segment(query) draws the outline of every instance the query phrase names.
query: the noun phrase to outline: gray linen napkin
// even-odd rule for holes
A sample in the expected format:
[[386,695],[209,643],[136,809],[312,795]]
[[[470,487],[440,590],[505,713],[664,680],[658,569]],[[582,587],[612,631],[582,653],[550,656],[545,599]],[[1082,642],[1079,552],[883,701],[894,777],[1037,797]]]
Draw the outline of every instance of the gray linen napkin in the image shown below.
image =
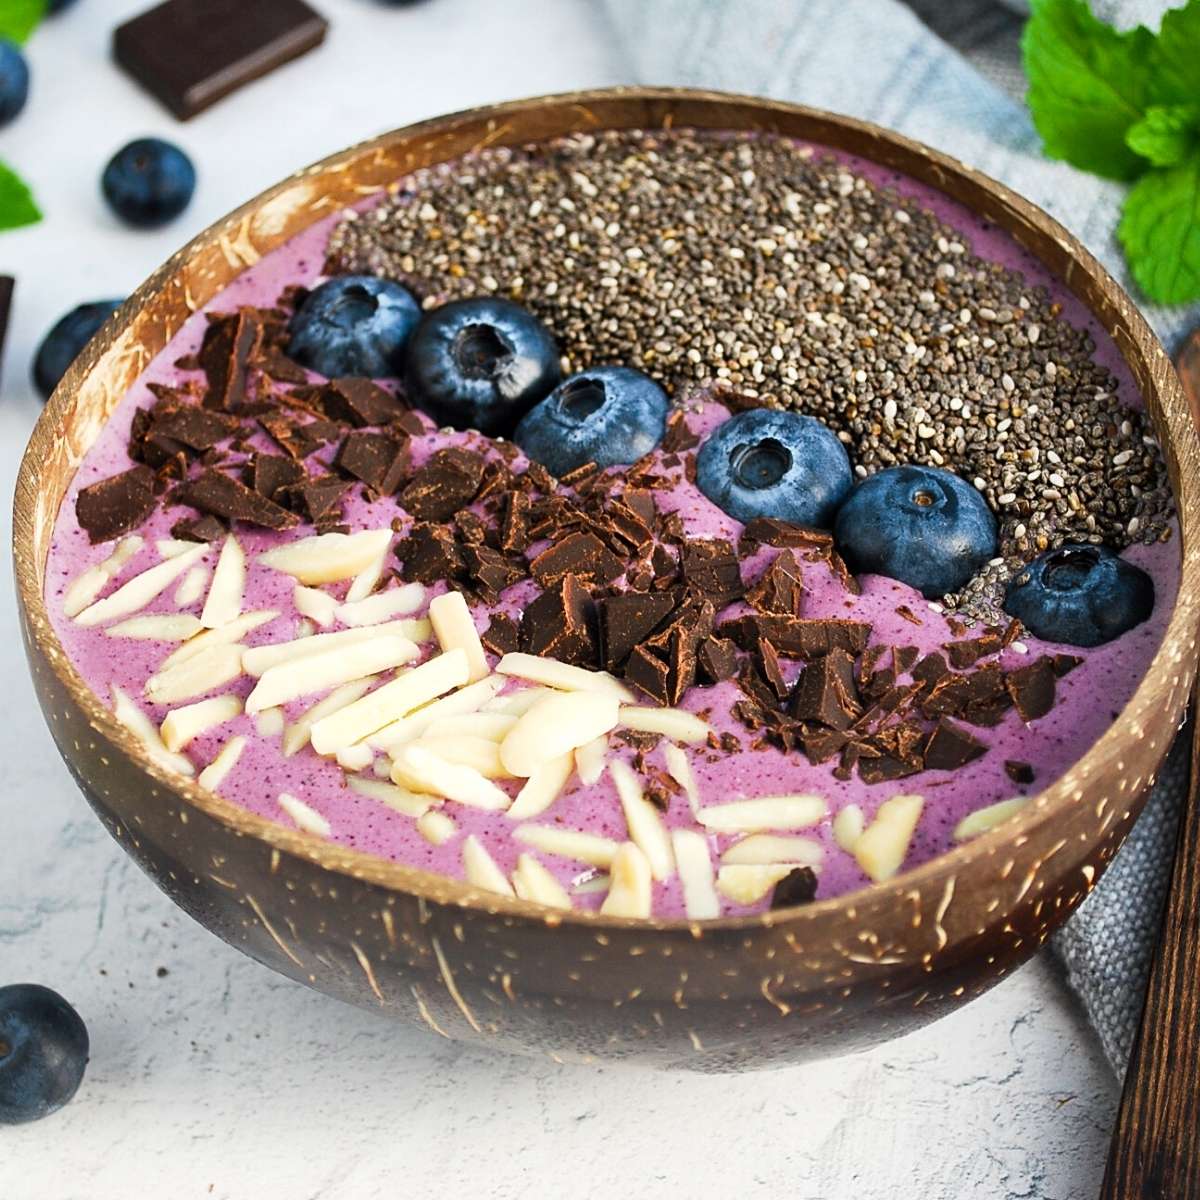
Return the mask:
[[[948,152],[1004,182],[1046,209],[1080,237],[1118,279],[1131,286],[1115,235],[1124,187],[1046,159],[1021,99],[1014,55],[1020,18],[983,0],[912,0],[928,23],[899,0],[604,0],[616,32],[642,82],[754,93],[848,113],[898,130]],[[1055,941],[1057,951],[1118,1075],[1123,1072],[1142,1003],[1148,960],[1164,894],[1179,805],[1186,786],[1187,754],[1182,743],[1177,747],[1123,853],[1074,920]],[[1200,305],[1189,310],[1146,307],[1145,313],[1170,349],[1200,318]],[[1162,0],[1100,0],[1122,20],[1154,18],[1167,6]],[[980,58],[980,71],[964,55]]]

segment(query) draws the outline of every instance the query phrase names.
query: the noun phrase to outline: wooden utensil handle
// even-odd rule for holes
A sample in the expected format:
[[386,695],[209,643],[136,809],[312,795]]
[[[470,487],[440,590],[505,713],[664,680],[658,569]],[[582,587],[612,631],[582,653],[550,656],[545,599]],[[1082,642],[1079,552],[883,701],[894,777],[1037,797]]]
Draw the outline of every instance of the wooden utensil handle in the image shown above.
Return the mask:
[[1197,787],[1200,776],[1200,738],[1193,736],[1190,780],[1187,801],[1182,812],[1176,852],[1159,941],[1151,966],[1144,1009],[1127,1073],[1100,1200],[1200,1200],[1200,806]]

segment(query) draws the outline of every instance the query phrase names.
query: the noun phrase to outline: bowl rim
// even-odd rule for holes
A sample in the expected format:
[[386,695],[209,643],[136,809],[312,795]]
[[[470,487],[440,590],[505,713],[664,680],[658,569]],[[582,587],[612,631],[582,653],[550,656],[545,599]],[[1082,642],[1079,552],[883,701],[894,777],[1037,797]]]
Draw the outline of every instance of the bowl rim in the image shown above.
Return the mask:
[[[613,101],[736,106],[821,124],[928,161],[931,186],[943,190],[941,180],[955,177],[992,194],[999,203],[1055,242],[1073,260],[1061,281],[1077,295],[1076,278],[1087,277],[1120,312],[1130,345],[1117,344],[1123,359],[1167,366],[1139,383],[1141,393],[1156,393],[1169,441],[1180,461],[1200,460],[1200,445],[1177,378],[1158,339],[1128,295],[1078,239],[1050,215],[1003,184],[950,155],[874,123],[812,107],[749,95],[692,88],[624,86],[541,95],[461,110],[391,130],[331,154],[277,182],[201,231],[136,288],[71,366],[40,415],[21,461],[14,496],[13,529],[15,579],[28,637],[95,730],[122,750],[141,771],[182,801],[232,830],[333,873],[423,901],[550,926],[574,924],[597,930],[748,932],[817,922],[887,896],[897,899],[927,889],[952,889],[957,876],[995,856],[1005,844],[1019,845],[1084,797],[1082,782],[1109,766],[1120,768],[1120,745],[1143,736],[1161,707],[1157,675],[1174,668],[1173,687],[1194,669],[1195,633],[1200,606],[1200,553],[1188,544],[1200,515],[1200,476],[1180,468],[1173,487],[1179,524],[1180,576],[1173,611],[1158,648],[1132,697],[1102,735],[1052,785],[1033,794],[1017,815],[984,833],[886,881],[792,908],[698,921],[687,918],[619,918],[587,910],[558,910],[484,891],[461,881],[334,844],[258,815],[159,766],[85,682],[62,647],[50,621],[40,581],[45,564],[35,560],[32,503],[23,511],[20,499],[38,496],[42,457],[38,447],[66,422],[69,405],[104,355],[127,330],[150,299],[165,291],[188,260],[293,187],[399,141],[433,137],[484,119],[503,129],[505,119],[545,106],[575,107],[584,112]],[[680,121],[679,128],[722,129]],[[598,121],[591,128],[633,128]],[[363,190],[364,196],[385,189],[385,184]]]

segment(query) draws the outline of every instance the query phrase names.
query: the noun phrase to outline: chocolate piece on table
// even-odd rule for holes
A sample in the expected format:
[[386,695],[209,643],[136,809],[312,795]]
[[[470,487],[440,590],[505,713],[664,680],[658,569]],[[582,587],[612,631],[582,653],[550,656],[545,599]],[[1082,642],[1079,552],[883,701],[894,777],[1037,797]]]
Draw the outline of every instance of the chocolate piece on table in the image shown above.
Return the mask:
[[322,393],[322,406],[329,417],[358,427],[386,425],[400,417],[405,410],[405,406],[390,393],[370,379],[357,377],[344,377],[332,381]]
[[449,447],[436,451],[425,464],[417,470],[399,496],[399,502],[413,517],[423,521],[444,521],[450,519],[458,509],[470,503],[478,491],[483,476],[484,460],[480,455],[457,447]]
[[617,671],[636,647],[663,622],[675,608],[675,598],[662,593],[630,593],[603,598],[597,602],[598,628],[602,661],[606,670]]
[[181,519],[174,524],[171,529],[172,536],[180,540],[210,543],[223,539],[228,531],[226,524],[218,518],[208,513],[198,517]]
[[846,731],[862,713],[862,707],[855,687],[853,658],[846,650],[835,649],[809,663],[798,680],[789,705],[790,714],[803,722],[814,722],[839,731]]
[[709,635],[700,645],[697,654],[698,673],[706,682],[714,684],[733,677],[737,670],[737,658],[736,647],[731,640]]
[[304,467],[294,459],[287,457],[262,453],[256,453],[249,467],[246,481],[255,491],[271,500],[276,500],[279,492],[283,489],[300,483],[307,476]]
[[184,482],[173,494],[172,502],[189,505],[203,512],[229,520],[237,520],[277,531],[291,528],[300,522],[298,516],[222,472],[214,469],[206,469],[199,475]]
[[208,390],[203,402],[206,408],[229,411],[239,408],[246,400],[246,365],[261,343],[262,325],[249,311],[212,316],[198,353],[198,362],[208,381]]
[[546,590],[526,607],[522,615],[520,630],[521,649],[528,653],[553,658],[575,665],[592,667],[597,659],[593,606],[589,593],[575,576],[567,575],[553,588]]
[[1029,763],[1018,760],[1005,760],[1004,769],[1009,778],[1018,785],[1028,785],[1034,782],[1036,776],[1033,767]]
[[530,574],[544,587],[552,587],[568,574],[596,585],[608,584],[624,574],[625,564],[611,552],[595,534],[576,531],[553,543],[530,562]]
[[808,903],[815,899],[817,888],[817,879],[813,869],[803,866],[794,868],[777,883],[773,891],[770,905],[771,909],[786,908]]
[[954,771],[985,755],[988,747],[967,730],[943,716],[929,736],[924,753],[924,764],[927,769]]
[[517,624],[512,617],[502,613],[494,613],[488,628],[481,636],[482,643],[486,649],[498,656],[517,651],[519,647],[519,632]]
[[1051,658],[1043,655],[1033,663],[1011,671],[1005,676],[1005,686],[1022,720],[1027,723],[1045,716],[1054,707],[1056,690],[1056,676]]
[[378,495],[391,495],[397,489],[407,473],[409,462],[409,447],[407,439],[402,440],[387,432],[376,432],[365,430],[356,430],[347,435],[334,460],[336,467],[362,482]]
[[3,361],[3,352],[11,310],[15,281],[12,276],[0,274],[0,365]]
[[146,466],[139,465],[80,490],[76,500],[76,518],[93,544],[106,541],[134,529],[151,515],[156,506],[154,473]]
[[117,62],[139,83],[181,120],[187,120],[230,93],[321,44],[329,24],[303,0],[167,0],[117,27],[112,47]]

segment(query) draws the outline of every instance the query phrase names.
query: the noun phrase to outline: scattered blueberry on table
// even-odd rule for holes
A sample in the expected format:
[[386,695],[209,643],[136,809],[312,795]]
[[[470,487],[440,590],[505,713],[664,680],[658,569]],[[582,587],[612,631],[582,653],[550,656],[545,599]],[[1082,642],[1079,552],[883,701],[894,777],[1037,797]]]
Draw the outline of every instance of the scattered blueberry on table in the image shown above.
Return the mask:
[[123,299],[106,299],[80,304],[60,318],[44,337],[35,355],[32,373],[34,384],[44,400],[48,399],[60,380],[76,357],[115,310],[123,303]]
[[355,376],[377,378],[402,376],[408,342],[421,317],[421,308],[410,292],[398,283],[363,274],[331,278],[308,294],[290,321],[288,353],[296,362],[328,378]]
[[153,228],[167,223],[182,213],[192,199],[196,183],[195,168],[186,153],[174,144],[158,138],[141,138],[130,142],[116,153],[105,167],[101,182],[103,194],[116,215],[129,225],[140,228]]
[[752,409],[739,413],[719,425],[702,444],[697,457],[697,485],[707,498],[736,520],[747,522],[761,516],[817,528],[831,528],[838,507],[853,485],[853,472],[845,449],[832,430],[811,416],[766,409]]
[[76,2],[76,0],[49,0],[46,11],[50,15],[54,15],[72,7]]
[[22,111],[27,101],[30,75],[26,60],[20,48],[14,42],[0,38],[0,126],[8,124]]
[[602,468],[633,463],[656,448],[663,438],[669,406],[668,396],[658,384],[637,369],[620,366],[602,366],[574,375],[563,382],[545,399],[523,417],[514,434],[514,441],[530,457],[559,477],[591,461]]
[[521,417],[555,388],[561,377],[559,350],[550,332],[537,318],[515,303],[505,299],[484,297],[453,301],[425,314],[409,345],[406,380],[412,402],[443,425],[475,430],[491,436],[511,434]]
[[937,468],[911,465],[882,470],[859,483],[837,513],[834,542],[850,569],[856,573],[874,573],[904,582],[932,600],[957,591],[997,553],[997,523],[980,492],[958,476]]
[[0,1125],[15,1125],[39,1120],[59,1110],[74,1097],[82,1080],[89,1057],[89,1038],[85,1024],[68,1002],[51,989],[35,984],[18,984],[0,988]]

